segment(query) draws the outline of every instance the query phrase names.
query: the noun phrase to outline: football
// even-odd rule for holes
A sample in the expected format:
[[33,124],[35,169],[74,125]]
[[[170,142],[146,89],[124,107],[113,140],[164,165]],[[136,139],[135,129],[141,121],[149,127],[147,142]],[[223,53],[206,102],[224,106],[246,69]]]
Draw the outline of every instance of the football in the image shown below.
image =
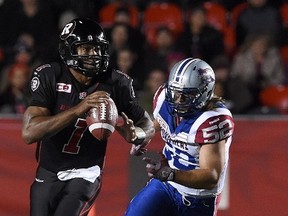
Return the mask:
[[110,97],[106,102],[102,102],[98,104],[97,103],[97,107],[94,107],[89,110],[86,116],[86,122],[90,132],[96,139],[101,140],[107,140],[108,137],[114,132],[118,117],[118,113],[117,108],[114,102]]

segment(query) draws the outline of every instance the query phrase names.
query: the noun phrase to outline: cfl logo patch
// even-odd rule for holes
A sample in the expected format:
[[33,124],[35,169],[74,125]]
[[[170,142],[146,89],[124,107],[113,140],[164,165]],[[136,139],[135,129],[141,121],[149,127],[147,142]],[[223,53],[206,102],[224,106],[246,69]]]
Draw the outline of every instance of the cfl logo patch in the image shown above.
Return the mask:
[[57,83],[56,86],[56,91],[60,92],[71,93],[72,87],[72,85],[70,84],[61,83]]

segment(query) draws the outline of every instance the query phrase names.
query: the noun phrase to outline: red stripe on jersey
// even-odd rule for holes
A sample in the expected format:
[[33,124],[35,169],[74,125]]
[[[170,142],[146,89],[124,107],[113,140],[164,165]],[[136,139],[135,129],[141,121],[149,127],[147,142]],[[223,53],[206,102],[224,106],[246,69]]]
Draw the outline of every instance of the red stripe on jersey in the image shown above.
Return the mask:
[[201,124],[197,130],[196,137],[195,136],[196,143],[202,144],[209,143],[216,143],[229,137],[233,134],[234,126],[234,122],[232,117],[228,115],[217,115],[219,116],[214,116],[209,118],[204,122]]
[[159,96],[164,89],[165,89],[165,85],[161,85],[157,90],[154,95],[153,100],[153,108],[152,106],[153,109],[151,110],[154,110],[156,106]]

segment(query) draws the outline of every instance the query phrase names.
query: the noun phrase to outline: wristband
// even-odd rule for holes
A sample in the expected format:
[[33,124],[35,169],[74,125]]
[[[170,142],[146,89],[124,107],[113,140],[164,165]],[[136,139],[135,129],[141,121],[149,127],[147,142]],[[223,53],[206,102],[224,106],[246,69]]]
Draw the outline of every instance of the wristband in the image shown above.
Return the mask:
[[156,173],[155,177],[159,179],[161,181],[174,181],[175,177],[175,169],[170,168],[170,167],[167,166],[162,168]]
[[146,138],[146,134],[143,129],[139,127],[135,127],[135,137],[132,141],[133,144],[137,145],[141,145],[145,139]]
[[175,169],[169,168],[171,169],[170,173],[167,178],[167,181],[174,181],[175,179]]

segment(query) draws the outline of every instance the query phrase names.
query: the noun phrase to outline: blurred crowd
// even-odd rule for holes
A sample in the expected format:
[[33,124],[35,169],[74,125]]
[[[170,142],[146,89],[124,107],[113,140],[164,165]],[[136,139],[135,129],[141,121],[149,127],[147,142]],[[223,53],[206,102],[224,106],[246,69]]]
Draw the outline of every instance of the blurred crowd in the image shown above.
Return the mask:
[[[41,64],[60,60],[58,53],[58,37],[60,29],[70,20],[77,17],[88,17],[100,23],[105,30],[107,38],[110,42],[110,67],[118,69],[132,77],[134,81],[134,86],[140,102],[148,111],[152,113],[152,102],[154,93],[160,85],[166,82],[168,73],[172,65],[181,59],[188,57],[201,58],[211,65],[216,75],[216,94],[224,98],[233,114],[286,114],[288,105],[288,95],[281,93],[288,83],[288,2],[277,0],[220,0],[216,1],[162,0],[128,0],[124,1],[86,0],[0,0],[0,113],[13,113],[22,114],[29,102],[28,86],[31,73],[35,67]],[[272,98],[266,98],[271,88],[273,88]],[[283,98],[276,98],[279,94]]]

